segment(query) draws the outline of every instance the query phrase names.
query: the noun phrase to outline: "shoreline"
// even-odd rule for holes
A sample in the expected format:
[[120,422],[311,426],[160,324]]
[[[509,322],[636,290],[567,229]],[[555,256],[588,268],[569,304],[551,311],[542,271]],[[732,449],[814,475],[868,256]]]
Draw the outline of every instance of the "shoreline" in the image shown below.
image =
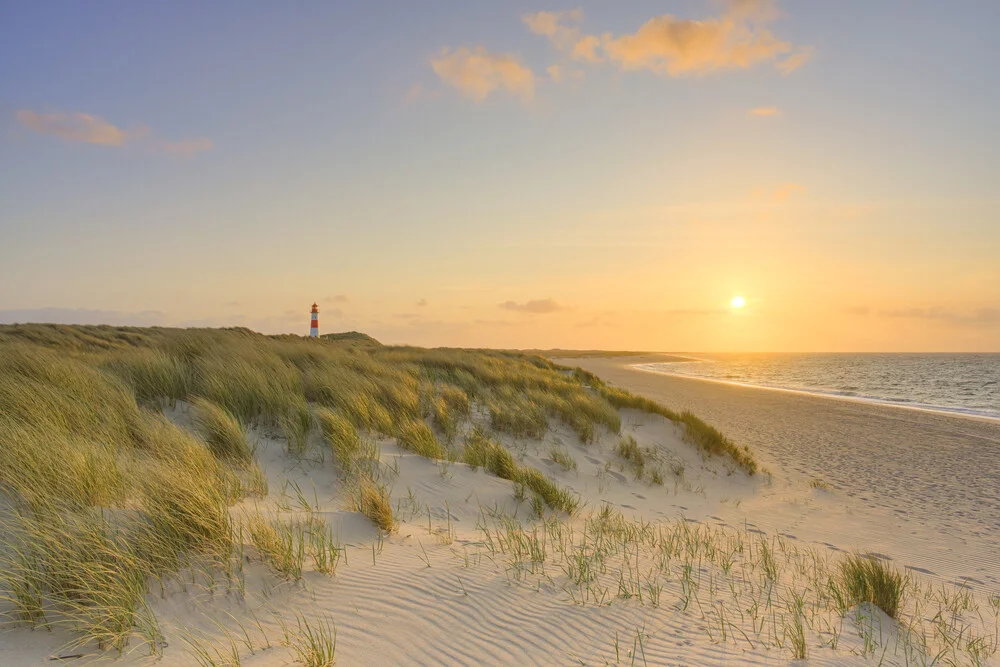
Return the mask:
[[[564,363],[590,371],[606,382],[654,400],[676,411],[690,410],[740,446],[747,445],[763,466],[774,473],[775,488],[794,488],[817,478],[835,490],[836,504],[846,513],[829,537],[814,536],[816,541],[861,545],[954,580],[973,579],[1000,589],[1000,500],[995,491],[995,481],[1000,478],[1000,421],[914,409],[896,410],[899,406],[847,400],[829,400],[828,396],[792,391],[759,391],[763,388],[634,369],[643,359],[565,359]],[[812,532],[803,522],[802,507],[755,509],[757,519],[792,528],[800,537]]]
[[[731,386],[790,393],[878,406],[891,407],[922,412],[1000,423],[1000,415],[991,415],[973,412],[966,412],[959,408],[952,408],[922,404],[909,404],[871,397],[854,396],[812,389],[772,386],[714,378],[657,370],[647,367],[656,363],[680,363],[671,361],[661,362],[630,363],[628,367],[641,372],[672,377],[702,381]],[[689,361],[703,361],[693,359]]]

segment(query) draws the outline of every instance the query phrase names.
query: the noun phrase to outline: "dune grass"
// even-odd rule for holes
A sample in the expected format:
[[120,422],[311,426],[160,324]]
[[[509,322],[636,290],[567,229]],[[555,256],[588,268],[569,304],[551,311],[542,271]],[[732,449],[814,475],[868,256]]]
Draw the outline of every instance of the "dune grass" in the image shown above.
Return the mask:
[[447,459],[447,451],[442,444],[437,441],[433,432],[426,422],[415,420],[407,422],[400,427],[396,440],[400,447],[424,457],[437,460]]
[[538,470],[517,463],[509,451],[499,443],[489,438],[482,429],[476,429],[469,435],[462,453],[462,460],[473,468],[482,467],[490,473],[496,476],[526,487],[531,490],[536,498],[553,509],[572,514],[578,509],[579,500],[568,490],[560,487]]
[[367,477],[359,477],[352,491],[352,508],[368,517],[377,526],[388,533],[395,529],[395,523],[391,501],[388,492],[384,486],[379,485]]
[[[378,457],[366,445],[369,435],[394,436],[401,447],[430,458],[445,459],[449,451],[436,439],[428,419],[451,441],[464,423],[483,414],[494,429],[520,438],[543,436],[554,418],[568,425],[585,444],[603,431],[620,432],[617,408],[630,407],[682,419],[656,404],[609,387],[582,372],[562,368],[541,357],[503,351],[437,350],[256,334],[245,329],[180,329],[44,325],[0,326],[0,502],[0,594],[12,604],[15,616],[28,623],[60,623],[75,630],[81,642],[124,650],[139,628],[155,627],[143,602],[149,582],[169,577],[195,560],[229,571],[239,559],[239,529],[229,518],[229,506],[245,496],[266,494],[267,480],[255,462],[247,431],[282,434],[291,454],[303,454],[317,425],[341,469],[350,468],[356,506],[385,530],[394,526],[387,490],[377,482]],[[466,444],[460,455],[521,486],[551,508],[572,513],[578,500],[539,471],[521,465],[489,444]],[[296,577],[303,546],[296,529],[258,526],[243,533],[282,570]],[[688,439],[706,452],[740,453],[722,435],[692,417],[683,417]],[[191,404],[197,435],[172,424],[158,412],[181,401]]]
[[840,561],[838,570],[831,581],[831,588],[841,608],[846,609],[862,602],[868,602],[876,606],[892,618],[898,619],[908,586],[908,579],[884,560],[870,554],[855,553],[845,557]]
[[225,409],[202,397],[195,397],[191,403],[195,416],[195,422],[210,449],[218,458],[246,462],[252,458],[252,453],[245,430],[235,418]]
[[343,472],[348,473],[361,451],[361,438],[356,426],[345,416],[328,408],[318,408],[315,413],[318,422],[324,439],[329,443],[335,459]]

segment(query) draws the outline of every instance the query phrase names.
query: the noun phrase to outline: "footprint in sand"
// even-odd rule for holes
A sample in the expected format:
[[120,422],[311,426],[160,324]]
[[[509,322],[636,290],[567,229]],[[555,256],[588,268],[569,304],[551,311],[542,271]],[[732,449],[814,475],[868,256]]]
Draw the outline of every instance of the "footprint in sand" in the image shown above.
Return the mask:
[[936,573],[930,570],[923,568],[906,565],[903,567],[908,570],[932,576],[936,576]]
[[608,471],[608,474],[621,483],[625,483],[627,478],[623,475],[613,471]]
[[595,465],[601,465],[602,462],[598,459],[590,456],[585,455],[584,458],[591,463]]
[[646,497],[642,495],[637,493],[633,493],[632,495],[637,498],[645,501]]

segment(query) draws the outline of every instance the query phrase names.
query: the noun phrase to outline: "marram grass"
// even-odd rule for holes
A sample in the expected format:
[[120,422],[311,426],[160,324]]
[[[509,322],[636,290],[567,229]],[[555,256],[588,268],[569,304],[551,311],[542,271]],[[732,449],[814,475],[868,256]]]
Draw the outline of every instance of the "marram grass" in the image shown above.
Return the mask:
[[[251,531],[232,525],[228,506],[245,496],[266,494],[267,481],[254,459],[247,430],[282,434],[291,454],[303,454],[317,425],[354,490],[354,505],[387,531],[395,524],[387,489],[377,481],[377,451],[367,443],[372,435],[395,437],[402,448],[439,460],[449,455],[429,423],[452,441],[473,417],[517,438],[542,436],[554,418],[566,423],[585,444],[603,431],[620,432],[617,408],[628,407],[662,415],[684,426],[686,438],[708,455],[727,455],[751,474],[757,467],[751,456],[692,415],[678,414],[650,401],[607,386],[582,371],[564,369],[541,357],[501,351],[436,350],[255,334],[245,329],[144,329],[100,326],[0,325],[0,500],[7,509],[0,517],[0,593],[12,606],[14,615],[26,623],[58,623],[75,630],[80,641],[123,650],[138,637],[155,651],[155,623],[144,603],[148,582],[171,576],[198,558],[228,569]],[[494,442],[468,442],[458,455],[531,492],[534,501],[568,513],[576,509],[577,499],[541,472],[518,464]],[[324,554],[296,529],[258,524],[254,540],[282,570],[295,577],[305,553],[332,572],[336,549],[326,544]],[[192,406],[197,435],[171,424],[157,411],[183,400]]]

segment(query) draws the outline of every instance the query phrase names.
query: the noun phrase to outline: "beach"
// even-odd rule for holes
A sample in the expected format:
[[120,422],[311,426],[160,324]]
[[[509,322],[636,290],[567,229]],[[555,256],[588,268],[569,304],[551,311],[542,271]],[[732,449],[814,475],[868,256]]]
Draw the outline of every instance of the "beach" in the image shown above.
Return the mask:
[[1000,585],[1000,495],[996,490],[1000,480],[1000,421],[966,417],[808,394],[735,385],[633,369],[634,365],[664,361],[662,356],[639,357],[559,359],[565,365],[580,366],[607,381],[653,399],[678,410],[692,410],[741,445],[749,446],[783,483],[819,478],[831,486],[856,519],[857,526],[825,526],[832,536],[843,531],[843,539],[849,543],[852,529],[863,529],[865,520],[883,530],[876,544],[856,544],[861,547],[908,554],[918,567],[955,580],[978,580],[994,588]]
[[[373,341],[275,338],[240,331],[27,327],[0,329],[0,434],[6,434],[0,473],[9,490],[0,508],[0,665],[88,663],[276,667],[287,664],[682,665],[864,665],[997,664],[1000,610],[995,473],[997,423],[674,377],[631,369],[644,357],[556,359],[499,351],[396,348]],[[81,343],[88,353],[65,353]]]

